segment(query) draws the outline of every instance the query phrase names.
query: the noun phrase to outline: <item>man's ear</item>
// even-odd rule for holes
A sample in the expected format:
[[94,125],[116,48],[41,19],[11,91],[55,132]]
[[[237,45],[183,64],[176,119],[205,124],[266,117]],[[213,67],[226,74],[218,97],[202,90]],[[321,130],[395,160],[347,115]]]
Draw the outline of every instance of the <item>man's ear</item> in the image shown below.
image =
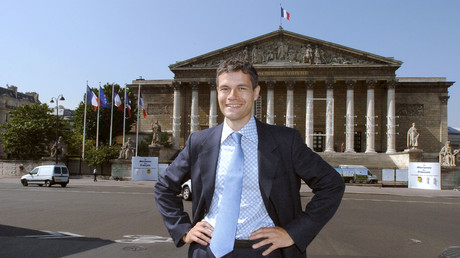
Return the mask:
[[258,99],[259,97],[260,90],[260,86],[258,85],[254,88],[253,92],[254,90],[254,101]]

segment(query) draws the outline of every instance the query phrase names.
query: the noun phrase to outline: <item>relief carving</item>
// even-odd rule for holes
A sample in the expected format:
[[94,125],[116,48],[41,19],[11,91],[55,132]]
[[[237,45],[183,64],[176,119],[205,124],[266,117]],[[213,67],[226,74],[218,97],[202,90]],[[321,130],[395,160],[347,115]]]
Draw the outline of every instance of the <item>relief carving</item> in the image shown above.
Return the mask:
[[241,48],[241,50],[236,52],[228,53],[219,56],[218,59],[204,60],[199,63],[188,65],[189,67],[206,68],[216,68],[223,60],[236,55],[245,60],[249,60],[254,64],[265,64],[271,62],[287,62],[297,64],[319,65],[323,64],[332,65],[367,64],[375,64],[375,62],[368,60],[366,60],[339,52],[341,50],[332,49],[316,43],[307,41],[304,42],[281,39],[277,41],[270,41],[253,45],[249,44]]

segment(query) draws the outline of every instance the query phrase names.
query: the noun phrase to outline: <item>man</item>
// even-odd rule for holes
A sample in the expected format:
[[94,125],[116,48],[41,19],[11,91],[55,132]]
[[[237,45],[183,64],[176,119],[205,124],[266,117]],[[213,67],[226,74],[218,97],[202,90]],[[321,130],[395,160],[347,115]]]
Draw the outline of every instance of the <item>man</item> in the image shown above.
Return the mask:
[[[230,59],[223,62],[217,70],[217,89],[219,106],[225,118],[224,123],[212,128],[194,133],[189,138],[184,149],[175,160],[159,178],[154,188],[157,207],[162,215],[164,222],[176,245],[190,244],[188,257],[264,257],[305,257],[308,245],[337,210],[344,191],[344,183],[339,174],[315,153],[306,146],[297,130],[290,128],[265,124],[255,119],[251,114],[253,104],[259,95],[260,89],[256,70],[247,62],[236,59]],[[220,228],[225,228],[230,221],[221,222],[221,217],[235,210],[222,203],[228,203],[226,193],[238,191],[225,185],[238,170],[233,170],[234,160],[242,148],[244,163],[241,194],[239,194],[236,233],[229,230],[223,233],[232,238],[227,243],[217,242],[221,239]],[[181,190],[181,184],[191,178],[193,188],[192,195],[193,222],[183,208],[182,200],[177,196]],[[299,192],[301,183],[300,179],[304,180],[313,190],[315,195],[303,212]],[[230,243],[230,250],[222,252],[217,249]],[[237,139],[233,135],[240,135],[241,143]]]

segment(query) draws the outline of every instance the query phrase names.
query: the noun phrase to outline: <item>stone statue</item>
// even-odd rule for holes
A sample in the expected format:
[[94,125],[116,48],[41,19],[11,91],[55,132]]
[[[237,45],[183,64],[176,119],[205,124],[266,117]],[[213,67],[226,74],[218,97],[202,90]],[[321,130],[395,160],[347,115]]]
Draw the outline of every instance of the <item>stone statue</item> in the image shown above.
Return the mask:
[[417,149],[418,145],[418,142],[419,134],[416,128],[415,127],[415,123],[412,123],[412,127],[408,130],[407,135],[407,145],[408,149]]
[[450,141],[446,141],[445,147],[444,145],[439,153],[439,162],[441,166],[448,167],[452,167],[456,166],[456,156],[460,151],[460,150],[454,150],[452,153],[452,149],[450,145]]
[[161,137],[162,133],[161,132],[161,127],[158,122],[158,119],[155,124],[152,124],[152,132],[153,132],[151,145],[160,145]]
[[120,151],[120,153],[118,159],[131,159],[134,155],[135,145],[131,138],[128,138],[128,139],[123,145]]
[[307,46],[307,47],[305,55],[303,58],[303,63],[312,64],[313,56],[313,51],[309,43]]
[[258,51],[257,46],[254,46],[251,53],[251,57],[252,61],[251,59],[252,64],[254,64],[258,63]]
[[314,59],[314,63],[317,64],[321,64],[321,57],[320,52],[317,46],[315,49]]
[[61,159],[65,156],[66,152],[66,148],[63,137],[61,136],[60,135],[57,142],[53,144],[53,145],[51,148],[51,157]]

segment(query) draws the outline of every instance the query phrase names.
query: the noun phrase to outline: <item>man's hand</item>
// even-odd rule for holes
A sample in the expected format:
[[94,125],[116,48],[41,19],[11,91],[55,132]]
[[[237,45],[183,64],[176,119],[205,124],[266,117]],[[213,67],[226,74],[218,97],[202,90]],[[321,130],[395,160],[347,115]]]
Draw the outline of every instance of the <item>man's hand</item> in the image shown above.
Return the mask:
[[263,252],[264,257],[269,254],[273,251],[280,248],[288,247],[294,244],[294,242],[290,236],[286,231],[286,230],[280,227],[271,227],[269,228],[261,228],[253,232],[249,238],[250,240],[265,239],[252,246],[255,249],[268,244],[272,244],[268,249]]
[[189,244],[193,242],[197,242],[197,243],[205,246],[209,244],[211,240],[212,235],[212,231],[215,229],[207,222],[203,221],[202,222],[198,222],[189,232],[182,237],[182,240],[187,244]]

